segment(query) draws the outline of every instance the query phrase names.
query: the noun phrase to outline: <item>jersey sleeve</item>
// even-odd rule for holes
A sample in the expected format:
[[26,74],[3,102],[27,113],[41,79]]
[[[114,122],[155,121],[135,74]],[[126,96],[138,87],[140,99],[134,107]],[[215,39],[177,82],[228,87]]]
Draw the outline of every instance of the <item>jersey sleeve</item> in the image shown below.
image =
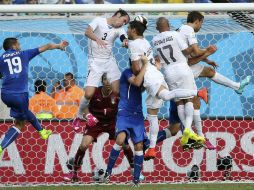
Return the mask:
[[186,37],[189,44],[190,45],[197,44],[198,42],[196,36],[196,35],[193,29],[188,29],[184,31]]
[[138,47],[140,46],[136,46],[135,43],[130,43],[129,46],[129,52],[128,50],[129,54],[129,57],[131,61],[136,61],[140,59],[140,57],[143,53],[142,51],[141,53]]
[[123,74],[127,81],[129,80],[129,77],[130,79],[133,75],[132,71],[130,69],[126,69],[123,73]]
[[35,49],[30,49],[23,51],[24,55],[27,57],[28,61],[29,61],[39,54],[40,54],[39,49],[40,48],[33,48]]
[[101,18],[98,17],[98,18],[93,19],[91,23],[89,23],[89,25],[93,30],[94,31],[97,27],[101,19]]
[[184,41],[182,37],[179,33],[175,32],[175,35],[177,43],[181,50],[182,51],[188,48],[188,46],[186,42]]

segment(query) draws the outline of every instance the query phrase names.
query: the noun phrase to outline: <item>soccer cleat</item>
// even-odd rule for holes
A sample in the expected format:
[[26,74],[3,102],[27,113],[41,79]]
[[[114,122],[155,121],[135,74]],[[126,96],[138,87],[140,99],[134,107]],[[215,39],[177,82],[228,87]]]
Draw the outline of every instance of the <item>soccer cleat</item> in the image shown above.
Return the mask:
[[217,147],[213,146],[209,140],[209,139],[206,138],[205,141],[204,145],[206,149],[207,148],[209,150],[215,150],[216,148]]
[[189,128],[185,128],[183,134],[183,135],[180,140],[181,147],[182,146],[189,144],[188,143],[189,137],[190,139],[190,134],[191,132]]
[[147,161],[151,159],[154,159],[156,157],[156,153],[155,148],[149,148],[146,152],[144,156],[144,160]]
[[188,143],[182,146],[183,150],[183,151],[187,151],[193,149],[194,147],[194,143],[195,145],[196,141],[192,139],[188,139]]
[[47,140],[52,133],[52,130],[48,130],[44,129],[40,131],[39,132],[39,133],[41,137],[43,140]]
[[104,176],[103,181],[105,183],[109,183],[110,181],[110,173],[109,175],[108,171],[106,171]]
[[203,87],[205,88],[200,89],[197,94],[198,96],[199,97],[203,99],[206,104],[208,104],[208,92],[207,88]]
[[77,172],[71,171],[73,172],[69,172],[69,173],[64,175],[63,180],[66,182],[78,182],[78,179]]
[[72,125],[72,127],[75,132],[76,132],[80,129],[81,119],[77,117],[73,120]]
[[0,147],[0,158],[3,152],[3,150],[1,146]]
[[[145,177],[141,174],[143,173],[140,173],[139,180],[141,181],[145,180]],[[131,168],[131,175],[134,176],[134,168]]]
[[132,186],[133,188],[137,188],[140,187],[140,181],[138,180],[133,180],[132,183],[133,181]]
[[247,86],[249,83],[251,79],[251,76],[247,76],[245,79],[240,82],[240,86],[238,90],[236,90],[234,91],[238,94],[242,94],[244,90],[245,86]]
[[99,122],[97,118],[95,117],[90,113],[86,115],[87,124],[89,127],[93,127]]

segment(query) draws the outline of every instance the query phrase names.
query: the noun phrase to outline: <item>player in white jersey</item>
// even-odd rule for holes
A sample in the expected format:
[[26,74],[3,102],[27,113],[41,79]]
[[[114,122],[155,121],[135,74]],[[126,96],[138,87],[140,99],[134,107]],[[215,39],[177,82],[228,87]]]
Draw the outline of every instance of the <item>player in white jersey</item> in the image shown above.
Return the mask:
[[101,77],[105,72],[112,86],[112,90],[114,94],[118,95],[119,91],[119,81],[121,73],[118,67],[112,51],[113,45],[116,39],[120,36],[120,39],[124,44],[127,43],[126,33],[122,26],[128,23],[130,18],[127,12],[121,9],[116,11],[112,17],[108,18],[103,18],[99,17],[94,19],[89,25],[84,34],[88,37],[88,64],[89,70],[85,90],[85,95],[81,100],[77,116],[74,120],[72,126],[74,130],[78,130],[80,126],[81,119],[83,118],[83,113],[85,113],[87,122],[88,122],[89,126],[95,126],[98,121],[93,115],[89,113],[88,108],[89,102],[100,82]]
[[[164,17],[160,17],[157,21],[157,29],[160,33],[155,36],[152,41],[153,45],[156,50],[156,53],[160,60],[164,71],[165,78],[170,90],[179,89],[184,89],[188,91],[196,89],[196,86],[193,74],[187,62],[186,56],[192,54],[192,48],[187,45],[184,41],[179,33],[175,31],[170,31],[169,21]],[[183,136],[180,141],[182,146],[186,145],[192,132],[191,128],[193,119],[193,113],[194,111],[192,99],[194,96],[189,97],[176,100],[178,114],[181,121],[185,127],[183,134]],[[203,137],[199,137],[199,141],[200,139],[202,144],[205,140]]]
[[[249,84],[251,78],[252,77],[248,76],[243,80],[239,83],[233,81],[229,79],[215,71],[215,69],[218,65],[214,62],[207,59],[207,51],[211,50],[211,48],[215,48],[213,46],[209,46],[209,47],[205,49],[201,49],[198,45],[198,41],[195,33],[197,33],[200,29],[202,25],[204,20],[204,16],[199,12],[195,11],[193,11],[188,14],[187,19],[187,24],[181,26],[178,30],[187,44],[193,48],[194,54],[194,58],[191,59],[196,61],[191,63],[191,68],[193,72],[195,78],[200,77],[207,77],[211,79],[215,82],[222,85],[229,87],[235,90],[238,94],[242,94],[243,91],[245,86]],[[193,116],[195,126],[198,134],[202,136],[203,136],[202,130],[202,126],[200,114],[200,101],[198,98],[194,98],[194,118]],[[194,64],[197,63],[202,60],[213,67],[207,67],[200,64]],[[195,56],[201,56],[197,59],[195,59]],[[209,141],[208,144],[206,145],[209,145]]]
[[145,73],[144,80],[144,84],[143,84],[146,89],[147,93],[147,97],[146,101],[148,116],[147,114],[147,118],[150,124],[150,130],[149,128],[150,138],[150,146],[144,157],[145,160],[152,159],[156,156],[155,148],[157,136],[159,128],[158,119],[157,114],[160,107],[162,106],[163,100],[166,101],[176,98],[183,97],[183,98],[191,96],[197,95],[197,90],[195,89],[191,90],[187,92],[181,89],[179,90],[169,91],[166,83],[162,74],[155,65],[155,61],[153,55],[153,51],[151,46],[148,41],[144,38],[143,34],[147,27],[147,21],[143,16],[139,16],[131,22],[130,21],[127,33],[130,40],[128,45],[129,51],[129,55],[131,62],[133,70],[139,71],[141,67],[140,61],[140,56],[145,54],[148,58],[149,62]]

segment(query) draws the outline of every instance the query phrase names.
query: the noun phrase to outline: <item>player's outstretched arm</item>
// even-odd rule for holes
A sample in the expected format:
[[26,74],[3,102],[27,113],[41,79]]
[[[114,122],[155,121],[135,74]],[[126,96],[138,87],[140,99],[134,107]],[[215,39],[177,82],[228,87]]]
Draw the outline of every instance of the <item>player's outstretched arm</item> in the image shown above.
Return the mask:
[[136,76],[134,75],[128,79],[129,83],[130,83],[136,86],[140,87],[142,85],[146,69],[148,61],[147,57],[146,56],[142,56],[141,59],[142,64],[143,64],[140,71]]
[[63,41],[59,44],[47,44],[43,46],[40,47],[39,50],[40,53],[44,52],[48,50],[59,49],[64,50],[67,45],[68,47],[69,43],[67,41]]

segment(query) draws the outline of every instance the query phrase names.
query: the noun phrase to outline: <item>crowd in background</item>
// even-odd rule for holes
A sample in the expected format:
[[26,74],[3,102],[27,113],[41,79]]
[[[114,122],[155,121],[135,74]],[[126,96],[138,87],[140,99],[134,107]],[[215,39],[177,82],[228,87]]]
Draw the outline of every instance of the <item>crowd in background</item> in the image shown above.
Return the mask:
[[249,3],[254,2],[254,0],[0,0],[0,4],[105,4],[111,3],[114,4],[124,4],[128,3],[132,4],[139,3],[213,3],[211,2],[218,3],[226,3],[230,2],[237,3]]

